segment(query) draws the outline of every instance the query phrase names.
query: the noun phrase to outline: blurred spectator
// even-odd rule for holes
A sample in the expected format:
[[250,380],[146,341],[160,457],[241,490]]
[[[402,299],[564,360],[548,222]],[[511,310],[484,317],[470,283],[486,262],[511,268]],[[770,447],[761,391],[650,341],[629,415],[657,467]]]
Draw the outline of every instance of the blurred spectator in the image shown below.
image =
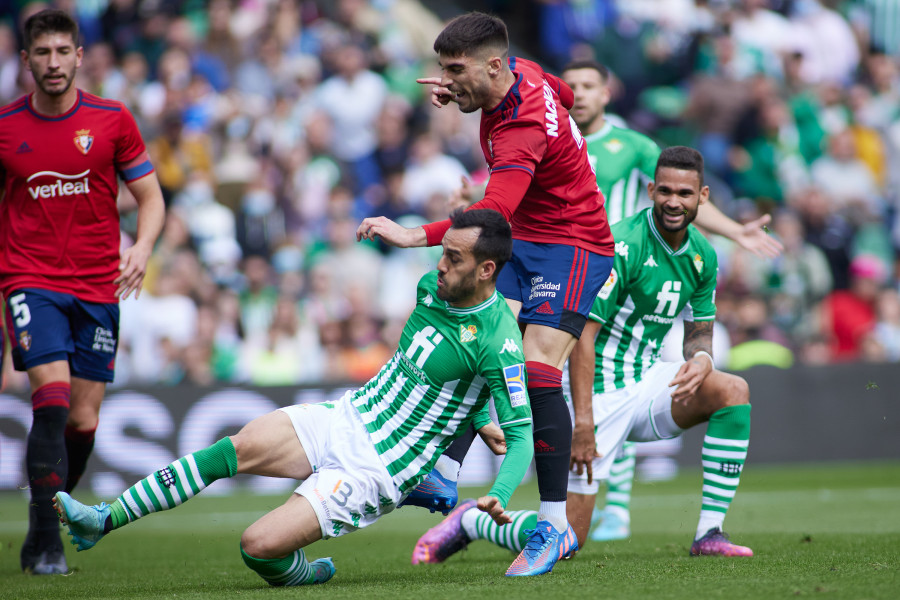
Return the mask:
[[305,321],[300,318],[296,301],[289,296],[281,296],[276,301],[269,326],[264,335],[252,335],[245,346],[243,360],[246,364],[249,376],[249,382],[255,385],[295,385],[299,383],[321,381],[324,374],[324,355],[319,345],[317,332]]
[[765,301],[758,296],[748,296],[738,301],[736,315],[737,328],[732,335],[733,344],[729,354],[728,369],[733,370],[741,370],[760,365],[768,365],[784,369],[790,367],[794,361],[793,353],[788,346],[789,342],[786,336],[771,323]]
[[874,328],[876,323],[876,304],[881,290],[887,278],[887,269],[879,259],[870,255],[861,255],[854,258],[850,266],[850,288],[846,290],[837,290],[828,295],[823,302],[821,312],[822,330],[829,339],[831,361],[850,361],[860,358],[864,341]]
[[827,190],[829,196],[834,203],[833,210],[841,212],[856,221],[864,220],[868,217],[880,217],[884,211],[881,195],[872,172],[865,163],[858,158],[854,137],[850,130],[845,130],[830,135],[827,153],[816,160],[811,167],[812,182],[823,190]]
[[425,202],[433,194],[449,194],[460,185],[461,178],[469,175],[459,160],[442,153],[439,139],[432,133],[424,133],[417,136],[413,142],[402,185],[402,194],[409,207],[420,213]]
[[895,362],[900,361],[900,292],[896,289],[888,288],[880,291],[877,302],[877,320],[875,326],[863,345],[863,356],[866,360],[874,362]]

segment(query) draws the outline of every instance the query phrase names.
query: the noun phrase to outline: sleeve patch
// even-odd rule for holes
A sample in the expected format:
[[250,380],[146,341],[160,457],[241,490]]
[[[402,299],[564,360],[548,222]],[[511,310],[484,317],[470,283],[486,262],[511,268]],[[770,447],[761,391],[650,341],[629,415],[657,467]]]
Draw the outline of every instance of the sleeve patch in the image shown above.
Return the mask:
[[610,270],[610,274],[608,278],[598,293],[598,298],[605,300],[609,298],[617,282],[618,278],[617,273],[614,268]]
[[517,364],[504,367],[504,378],[510,398],[510,403],[513,408],[521,407],[527,405],[527,395],[524,376],[524,363]]

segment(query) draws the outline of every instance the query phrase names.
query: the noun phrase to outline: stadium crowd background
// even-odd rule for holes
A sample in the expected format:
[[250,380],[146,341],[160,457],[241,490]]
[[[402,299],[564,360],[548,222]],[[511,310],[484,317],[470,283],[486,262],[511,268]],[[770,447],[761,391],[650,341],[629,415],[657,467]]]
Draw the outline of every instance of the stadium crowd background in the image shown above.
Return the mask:
[[[140,300],[123,301],[115,386],[159,383],[276,385],[367,380],[390,356],[414,299],[415,280],[436,263],[440,249],[394,249],[355,242],[355,227],[364,216],[384,214],[409,225],[445,217],[463,175],[482,182],[487,176],[477,140],[478,116],[433,108],[414,78],[439,72],[431,45],[442,24],[439,16],[417,0],[95,0],[30,3],[0,0],[0,101],[4,105],[31,89],[31,78],[20,67],[18,25],[35,10],[54,5],[78,16],[86,55],[76,84],[87,91],[124,102],[136,117],[162,184],[168,208],[167,224],[151,261]],[[712,240],[720,256],[717,345],[731,350],[717,362],[736,370],[761,363],[783,366],[859,360],[900,361],[900,294],[898,290],[900,231],[900,0],[618,0],[496,0],[438,5],[442,18],[473,8],[492,11],[509,23],[515,52],[534,57],[556,74],[571,58],[597,58],[614,73],[611,112],[664,145],[689,144],[704,152],[713,201],[738,221],[772,213],[771,231],[787,248],[778,260],[757,259],[719,237]],[[123,244],[135,227],[135,206],[122,185]],[[5,367],[10,389],[26,389],[27,379]]]

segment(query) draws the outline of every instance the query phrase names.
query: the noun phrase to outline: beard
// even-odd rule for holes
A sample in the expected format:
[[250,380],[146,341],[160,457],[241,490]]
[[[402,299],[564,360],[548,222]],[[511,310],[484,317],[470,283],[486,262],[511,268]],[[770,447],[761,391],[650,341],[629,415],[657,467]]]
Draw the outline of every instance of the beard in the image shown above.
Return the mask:
[[661,228],[669,232],[676,232],[687,228],[689,224],[693,222],[698,212],[699,205],[692,210],[690,209],[685,209],[684,213],[684,217],[680,224],[676,226],[670,226],[666,225],[665,217],[668,213],[665,212],[662,207],[654,204],[653,211],[656,224]]
[[[45,79],[46,76],[35,80],[35,82],[39,89],[45,94],[49,96],[55,97],[64,95],[70,89],[74,82],[75,78],[74,69],[72,73],[64,73],[64,79],[62,82],[54,82],[52,83]],[[60,83],[63,85],[60,87]]]
[[437,292],[438,298],[449,303],[456,303],[472,296],[476,289],[474,271],[471,275],[463,278],[455,286],[447,286],[445,281],[445,287],[438,287]]

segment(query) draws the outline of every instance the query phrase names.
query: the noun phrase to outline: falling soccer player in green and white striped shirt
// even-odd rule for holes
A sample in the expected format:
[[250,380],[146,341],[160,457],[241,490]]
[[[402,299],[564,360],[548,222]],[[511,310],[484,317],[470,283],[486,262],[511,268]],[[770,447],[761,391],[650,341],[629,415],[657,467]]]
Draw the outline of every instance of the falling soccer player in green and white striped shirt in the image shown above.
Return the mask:
[[[367,384],[336,402],[293,405],[252,420],[239,433],[177,460],[132,486],[110,505],[85,506],[61,491],[53,502],[80,551],[94,546],[105,534],[150,513],[171,509],[194,496],[214,481],[241,473],[303,480],[285,503],[253,523],[240,537],[243,561],[272,586],[324,583],[336,572],[330,557],[307,562],[303,548],[319,539],[337,537],[367,526],[392,510],[422,481],[454,438],[472,424],[496,452],[506,452],[494,486],[476,505],[501,526],[511,520],[505,508],[515,487],[520,483],[533,456],[532,426],[520,332],[512,312],[495,288],[496,275],[512,254],[511,228],[501,214],[492,210],[472,210],[451,215],[452,226],[443,238],[443,252],[437,270],[423,276],[418,285],[416,306],[404,328],[396,355]],[[493,397],[501,434],[488,416],[488,401]]]

